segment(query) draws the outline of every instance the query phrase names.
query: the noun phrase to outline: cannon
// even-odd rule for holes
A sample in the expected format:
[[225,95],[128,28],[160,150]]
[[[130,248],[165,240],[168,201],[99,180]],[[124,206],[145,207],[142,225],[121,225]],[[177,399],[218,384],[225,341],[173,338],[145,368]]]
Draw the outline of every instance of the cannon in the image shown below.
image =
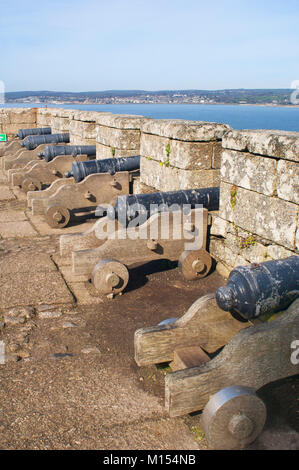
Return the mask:
[[[61,145],[51,146],[47,145],[36,155],[36,151],[33,159],[22,168],[11,170],[8,177],[12,186],[18,186],[22,188],[24,192],[39,190],[49,185],[58,178],[64,178],[64,174],[71,168],[74,161],[84,161],[96,158],[96,146],[69,146]],[[37,162],[37,157],[41,158],[43,155],[45,159]],[[81,153],[85,151],[86,153]]]
[[55,157],[63,155],[69,155],[76,156],[81,155],[96,156],[96,146],[86,145],[82,146],[66,145],[54,145],[45,147],[43,151],[38,154],[38,157],[48,162],[52,161]]
[[217,210],[219,207],[220,187],[213,187],[202,190],[191,189],[187,190],[165,192],[160,192],[122,196],[118,198],[115,206],[108,211],[108,217],[112,218],[116,217],[124,227],[136,218],[136,213],[143,221],[147,220],[149,216],[162,210],[163,212],[175,210],[179,207],[182,208],[185,204],[193,208],[197,205],[201,205],[211,211]]
[[[224,303],[225,311],[220,306],[225,292],[223,287],[214,293],[203,296],[196,300],[182,317],[165,320],[158,325],[136,330],[134,338],[135,360],[139,367],[168,362],[172,370],[165,378],[165,407],[172,418],[203,410],[200,424],[211,447],[218,449],[242,449],[252,443],[262,431],[266,418],[266,407],[259,395],[258,390],[268,383],[299,374],[299,366],[293,350],[298,345],[299,327],[298,257],[295,257],[248,266],[247,271],[241,270],[242,277],[238,279],[240,267],[236,269],[226,287],[232,289],[232,278],[239,288],[234,305],[238,305],[238,310],[243,316],[237,314],[236,310],[228,311],[228,305]],[[267,283],[252,286],[252,278],[261,279],[267,272],[269,276]],[[279,288],[281,279],[286,284],[284,277],[286,273],[295,277],[295,281],[288,276],[289,289]],[[268,308],[259,308],[263,292],[263,306],[268,302]],[[260,269],[260,274],[252,274],[251,269]],[[274,290],[269,290],[270,276]],[[280,290],[277,296],[273,295],[276,288]],[[258,317],[251,312],[260,312]]]
[[73,177],[77,183],[81,181],[91,174],[106,173],[113,175],[118,172],[125,171],[134,171],[140,168],[140,156],[133,156],[131,157],[126,157],[112,158],[100,160],[96,160],[88,162],[78,162],[73,163],[72,167],[72,171],[65,174],[66,178]]
[[27,137],[23,140],[22,145],[24,148],[25,146],[27,150],[33,150],[40,145],[44,144],[48,144],[69,143],[70,139],[70,137],[69,133],[62,133],[60,134],[53,134],[45,135],[29,136]]
[[254,318],[271,313],[270,314],[286,309],[299,295],[299,256],[293,256],[282,260],[270,261],[259,264],[251,264],[247,266],[241,266],[233,270],[230,274],[227,286],[219,288],[216,295],[217,304],[221,308],[226,311],[239,314],[248,320]]
[[51,134],[52,132],[50,127],[45,127],[47,128],[41,128],[23,129],[19,129],[18,132],[15,137],[20,139],[21,140],[25,139],[28,136],[47,135]]
[[1,147],[0,152],[0,156],[15,155],[17,151],[23,150],[23,139],[27,136],[31,135],[35,135],[50,134],[51,132],[51,128],[36,128],[32,129],[20,129],[16,135],[14,139],[7,142]]
[[56,157],[48,163],[44,161],[31,160],[24,168],[9,170],[8,174],[9,181],[12,186],[19,186],[24,192],[33,191],[38,191],[52,184],[52,182],[58,179],[63,179],[64,183],[66,180],[64,177],[65,172],[69,170],[74,161],[85,161],[91,158],[95,158],[95,155],[88,156],[87,155],[80,154],[76,156],[68,155],[61,155]]
[[2,169],[6,171],[12,169],[16,169],[23,168],[30,162],[34,160],[39,161],[38,154],[49,144],[42,144],[32,150],[28,150],[21,147],[17,151],[6,154],[4,156],[1,160],[2,164]]
[[[112,215],[111,207],[107,209],[108,215],[96,223],[94,229],[84,234],[73,236],[62,236],[60,242],[60,254],[63,256],[71,254],[72,258],[73,273],[86,281],[90,280],[96,292],[106,295],[113,295],[121,293],[125,288],[129,280],[129,268],[156,260],[178,261],[180,270],[185,278],[189,280],[195,280],[207,276],[212,266],[212,259],[206,249],[208,227],[210,223],[209,210],[217,210],[219,203],[219,188],[208,188],[195,190],[184,191],[184,198],[181,191],[177,191],[177,200],[173,191],[169,200],[173,203],[178,202],[174,208],[164,205],[148,217],[145,222],[142,217],[134,226],[130,226],[133,219],[124,227],[118,218],[122,218],[118,208],[124,204],[120,201],[122,197],[118,198],[114,208],[116,221]],[[154,193],[150,195],[152,201],[160,201],[161,197],[166,201],[169,193]],[[197,203],[206,201],[204,207],[197,207]],[[145,195],[137,195],[136,198],[141,201]],[[189,200],[189,212],[185,209]],[[125,196],[127,203],[130,197]]]
[[[129,193],[134,171],[138,170],[140,161],[138,157],[130,157],[126,158],[122,158],[123,164],[122,168],[129,168],[131,172],[127,171],[121,171],[111,174],[107,170],[107,164],[93,165],[92,169],[105,172],[92,173],[83,179],[79,178],[79,182],[77,183],[78,178],[71,178],[76,183],[72,185],[61,185],[57,191],[46,199],[44,197],[40,198],[38,191],[35,197],[30,197],[32,212],[33,215],[40,215],[44,214],[47,222],[52,228],[63,228],[69,223],[71,216],[77,215],[78,213],[94,211],[98,205],[105,204],[110,204],[118,195]],[[90,163],[96,163],[95,159],[83,162],[74,162],[72,166],[75,176],[77,167],[82,172],[89,173],[91,169]],[[46,165],[54,164],[56,159]],[[55,157],[65,160],[66,157]],[[88,166],[88,171],[84,169]],[[105,160],[100,161],[105,163]]]

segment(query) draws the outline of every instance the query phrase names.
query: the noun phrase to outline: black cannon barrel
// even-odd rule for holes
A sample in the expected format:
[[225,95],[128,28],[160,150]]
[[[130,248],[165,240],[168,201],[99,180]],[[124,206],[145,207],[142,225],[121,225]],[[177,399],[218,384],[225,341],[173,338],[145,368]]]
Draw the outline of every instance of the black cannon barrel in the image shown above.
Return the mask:
[[83,162],[74,162],[72,165],[72,172],[68,172],[64,175],[67,177],[73,176],[76,182],[80,182],[89,175],[97,173],[109,173],[113,175],[117,172],[124,171],[131,171],[136,170],[140,168],[140,156],[134,156],[130,157],[112,158],[100,160],[94,160]]
[[70,155],[74,156],[79,155],[86,155],[90,156],[92,155],[96,155],[96,146],[88,146],[56,145],[58,146],[52,145],[54,146],[49,146],[45,147],[43,151],[38,154],[39,158],[44,158],[46,162],[50,162],[57,156],[66,155]]
[[19,129],[17,135],[16,133],[16,137],[19,137],[20,140],[23,140],[25,137],[35,135],[48,135],[52,132],[50,127],[46,127],[48,128],[42,128],[24,129]]
[[28,150],[32,150],[39,146],[40,145],[45,144],[49,144],[54,143],[52,144],[65,143],[69,143],[70,136],[69,133],[62,133],[60,134],[41,135],[35,136],[29,136],[25,138],[23,144],[27,149]]
[[129,222],[136,218],[137,215],[145,221],[152,215],[160,211],[172,211],[180,209],[185,205],[192,209],[197,205],[201,205],[208,210],[219,210],[219,197],[220,191],[219,187],[212,187],[210,188],[205,188],[164,192],[160,192],[144,194],[119,196],[114,208],[109,208],[107,214],[109,218],[117,218],[123,226],[127,226]]
[[247,319],[251,319],[264,315],[278,312],[287,308],[299,295],[299,257],[295,255],[287,258],[273,261],[269,261],[258,264],[252,264],[235,268],[230,274],[227,286],[221,287],[217,290],[216,297],[217,303],[220,308],[231,313],[237,313]]

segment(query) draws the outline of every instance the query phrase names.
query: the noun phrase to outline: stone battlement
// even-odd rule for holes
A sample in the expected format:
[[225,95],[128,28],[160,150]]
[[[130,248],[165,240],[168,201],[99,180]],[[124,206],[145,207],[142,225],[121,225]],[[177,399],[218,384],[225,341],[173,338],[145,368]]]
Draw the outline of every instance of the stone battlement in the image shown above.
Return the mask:
[[233,130],[228,125],[196,121],[172,120],[157,120],[135,115],[115,115],[110,113],[73,110],[57,108],[12,108],[0,110],[0,130],[12,138],[19,128],[51,126],[53,133],[70,132],[71,144],[85,144],[96,145],[98,159],[124,156],[141,155],[140,179],[134,191],[168,191],[182,189],[220,186],[220,211],[213,215],[209,251],[218,262],[218,268],[225,274],[238,265],[286,257],[299,251],[298,205],[299,201],[299,133],[281,131],[247,130]]

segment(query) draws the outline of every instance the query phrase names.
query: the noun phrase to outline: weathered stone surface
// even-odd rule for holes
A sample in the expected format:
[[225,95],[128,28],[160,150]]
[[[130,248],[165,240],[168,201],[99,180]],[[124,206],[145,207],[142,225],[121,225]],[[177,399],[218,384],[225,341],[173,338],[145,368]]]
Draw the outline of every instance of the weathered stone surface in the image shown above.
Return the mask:
[[293,252],[282,247],[277,245],[271,245],[267,246],[267,258],[271,258],[275,260],[278,259],[286,258],[294,255],[294,252]]
[[169,191],[181,189],[212,187],[219,186],[220,183],[219,170],[184,170],[164,165],[160,162],[142,157],[140,167],[140,182],[162,191]]
[[175,120],[169,120],[165,119],[157,120],[151,119],[144,122],[141,127],[141,131],[144,133],[157,135],[163,137],[185,141],[204,141],[202,142],[221,140],[224,134],[231,129],[229,125],[199,121]]
[[115,128],[119,129],[136,130],[140,130],[142,124],[149,119],[143,116],[133,115],[117,114],[101,113],[97,113],[96,116],[96,123],[102,126]]
[[277,168],[277,161],[272,158],[265,158],[261,156],[256,156],[249,153],[239,152],[231,150],[224,150],[222,154],[222,163],[220,173],[222,181],[223,181],[266,195],[273,195],[276,190]]
[[255,154],[264,155],[277,158],[295,161],[299,161],[299,132],[293,132],[273,130],[232,130],[223,137],[223,148],[249,152]]
[[218,165],[220,160],[219,156],[222,152],[221,142],[192,142],[180,141],[154,135],[141,133],[140,150],[140,154],[146,157],[150,157],[155,160],[164,162],[168,162],[172,166],[183,169],[199,169],[211,169],[213,164]]
[[212,235],[225,237],[227,233],[229,222],[219,217],[217,213],[213,213],[212,218],[212,224],[210,230],[210,234]]
[[135,156],[139,154],[139,150],[120,149],[96,143],[96,158],[99,159],[123,157]]
[[139,152],[140,144],[140,134],[139,130],[127,129],[120,129],[98,125],[96,129],[96,141],[100,144],[121,149],[135,150]]
[[[295,241],[297,214],[298,209],[296,205],[277,198],[267,196],[222,182],[221,187],[220,207],[219,216],[224,219],[234,223],[251,233],[256,234],[260,236],[292,250],[295,248]],[[234,204],[232,204],[232,194],[234,194],[233,198]]]
[[24,284],[24,273],[5,274],[0,273],[0,281],[1,285],[0,296],[0,308],[7,308],[17,306],[24,304],[29,305],[36,305],[42,303],[49,303],[64,304],[73,302],[73,298],[67,288],[61,276],[58,272],[48,272],[44,273],[40,272],[32,272],[26,276],[26,281]]
[[11,325],[22,324],[34,317],[35,313],[33,308],[31,307],[21,307],[17,308],[13,308],[8,311],[4,313],[4,321],[6,325]]
[[277,193],[280,198],[294,203],[299,204],[299,164],[292,162],[288,161],[280,160],[277,166]]
[[37,110],[33,108],[2,108],[0,114],[0,119],[2,123],[9,124],[35,124],[29,127],[35,127],[37,115]]
[[0,233],[1,237],[5,238],[18,237],[33,237],[37,235],[37,233],[28,221],[18,221],[16,222],[1,222],[0,225]]
[[74,134],[70,134],[70,145],[96,145],[96,141],[93,139],[85,139],[82,137],[78,136]]
[[20,273],[30,273],[51,272],[56,272],[57,270],[49,255],[45,253],[37,252],[39,253],[33,253],[32,250],[28,252],[24,249],[21,251],[14,251],[7,253],[1,253],[0,260],[0,271],[2,275],[6,275]]
[[0,201],[7,201],[15,199],[15,197],[13,194],[6,185],[0,185]]
[[113,114],[109,112],[91,111],[77,110],[73,110],[73,114],[72,118],[75,120],[87,122],[95,122],[103,116],[110,116]]
[[23,128],[35,127],[35,123],[14,123],[10,124],[3,124],[3,132],[9,135],[14,136],[18,133],[19,129]]
[[86,122],[75,120],[73,120],[69,122],[69,127],[70,133],[78,136],[84,139],[90,139],[95,140],[97,135],[96,130],[96,124],[93,122]]
[[53,310],[51,311],[45,311],[39,312],[38,317],[40,319],[54,319],[58,318],[62,316],[62,312],[61,311]]
[[224,266],[231,268],[232,270],[235,265],[235,263],[238,255],[225,245],[225,241],[221,239],[216,239],[214,238],[210,240],[209,251],[212,257],[216,259],[218,261],[220,261],[226,265]]
[[20,211],[10,210],[8,209],[4,211],[0,211],[0,223],[3,222],[11,222],[22,221],[27,220],[25,215],[24,211]]
[[152,193],[157,191],[155,188],[148,186],[140,181],[140,178],[136,178],[133,182],[133,194],[139,194]]
[[52,130],[53,135],[55,133],[57,133],[68,132],[70,129],[70,122],[69,118],[52,117],[49,124]]

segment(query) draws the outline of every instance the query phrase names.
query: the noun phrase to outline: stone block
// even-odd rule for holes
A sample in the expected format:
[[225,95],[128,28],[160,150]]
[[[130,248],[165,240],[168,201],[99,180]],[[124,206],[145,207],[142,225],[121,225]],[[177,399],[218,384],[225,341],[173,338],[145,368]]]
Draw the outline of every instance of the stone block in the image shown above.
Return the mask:
[[170,165],[181,169],[199,169],[211,169],[213,164],[214,168],[219,167],[219,155],[222,151],[221,142],[190,142],[180,141],[154,135],[142,133],[140,143],[140,154],[146,157],[150,157],[155,160],[165,162],[169,162]]
[[[0,291],[0,308],[8,308],[22,305],[55,304],[73,304],[73,298],[60,274],[57,272],[34,272],[23,273],[16,273],[3,275],[0,273],[1,290]],[[24,284],[24,276],[26,276],[26,281]]]
[[14,194],[9,189],[6,185],[0,185],[0,201],[5,201],[14,200],[15,198]]
[[94,146],[96,145],[96,141],[92,139],[86,139],[82,137],[72,134],[70,134],[70,145],[90,145]]
[[139,154],[139,150],[131,150],[125,149],[125,150],[103,145],[98,143],[96,143],[96,158],[99,159],[113,158],[124,157],[135,156]]
[[100,126],[109,127],[120,129],[133,130],[140,130],[142,124],[149,119],[143,116],[133,115],[118,114],[106,113],[96,113],[96,121]]
[[149,119],[142,124],[141,129],[143,133],[156,135],[182,141],[198,142],[199,141],[204,142],[221,140],[224,134],[231,129],[229,125],[208,122],[164,119],[159,120]]
[[267,247],[267,257],[275,260],[279,259],[286,258],[295,254],[295,253],[282,247],[283,246],[274,245],[270,245],[268,246]]
[[96,141],[100,144],[107,146],[113,147],[124,150],[126,149],[131,150],[135,150],[139,152],[140,146],[140,134],[139,130],[129,129],[120,129],[98,125],[96,129]]
[[299,164],[292,162],[288,161],[280,160],[277,166],[277,193],[279,198],[292,202],[299,204]]
[[37,233],[28,221],[16,221],[14,222],[0,222],[0,236],[3,238],[14,238],[33,237],[37,235]]
[[219,216],[224,219],[234,223],[245,230],[249,232],[260,236],[292,250],[295,246],[295,237],[298,206],[289,202],[284,201],[278,198],[267,196],[222,182],[220,192],[220,207]]
[[97,133],[96,130],[96,124],[93,122],[86,122],[75,120],[71,120],[73,121],[69,121],[69,127],[70,133],[86,139],[96,140]]
[[210,230],[210,234],[216,236],[220,236],[225,238],[227,233],[228,227],[230,225],[229,222],[219,217],[217,213],[212,213],[212,224]]
[[140,172],[140,181],[145,184],[161,191],[170,191],[182,189],[202,188],[219,186],[220,183],[219,170],[183,170],[165,165],[160,162],[143,157],[141,157]]
[[299,132],[294,132],[275,130],[232,130],[224,135],[222,144],[223,148],[246,152],[293,161],[299,161]]
[[52,133],[58,133],[69,132],[70,128],[70,121],[68,118],[52,117],[49,126],[50,124],[51,130],[52,128]]
[[11,108],[7,111],[9,115],[9,120],[11,124],[29,124],[31,125],[27,127],[35,127],[36,122],[37,118],[37,109],[31,108]]
[[221,262],[227,267],[231,270],[235,265],[236,260],[238,255],[225,245],[225,241],[222,239],[212,238],[210,241],[209,247],[209,251],[212,257]]
[[231,150],[223,150],[222,157],[222,163],[220,171],[221,180],[231,184],[267,195],[274,195],[276,191],[277,167],[277,161],[272,158],[265,158],[261,156],[253,155],[249,153],[239,152]]

